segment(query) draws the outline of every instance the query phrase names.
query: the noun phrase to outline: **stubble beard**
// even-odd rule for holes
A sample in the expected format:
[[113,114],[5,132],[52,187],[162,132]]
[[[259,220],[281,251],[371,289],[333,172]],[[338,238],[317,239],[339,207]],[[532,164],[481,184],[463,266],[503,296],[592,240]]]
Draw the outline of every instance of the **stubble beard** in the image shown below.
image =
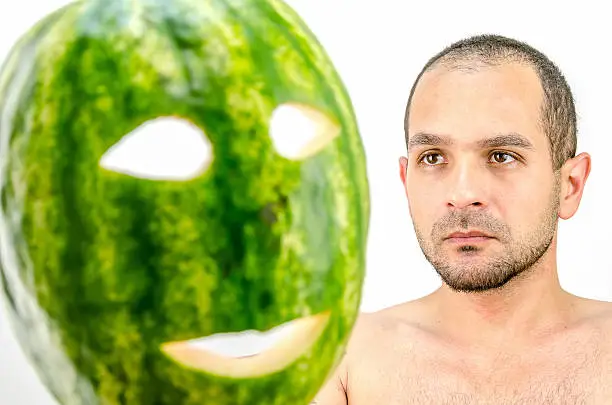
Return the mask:
[[[429,239],[424,238],[425,233],[414,224],[417,239],[424,256],[428,260],[444,283],[451,289],[458,292],[474,293],[500,289],[517,276],[527,274],[540,260],[551,246],[556,230],[559,197],[555,186],[548,206],[541,215],[540,223],[528,234],[519,238],[513,237],[508,226],[483,211],[453,211],[435,223]],[[477,229],[494,235],[498,239],[488,242],[486,246],[474,245],[465,245],[454,247],[462,258],[450,260],[445,251],[449,248],[441,238],[458,229]],[[503,250],[497,255],[493,256],[488,252],[486,258],[483,251],[491,251],[492,244],[501,245]]]

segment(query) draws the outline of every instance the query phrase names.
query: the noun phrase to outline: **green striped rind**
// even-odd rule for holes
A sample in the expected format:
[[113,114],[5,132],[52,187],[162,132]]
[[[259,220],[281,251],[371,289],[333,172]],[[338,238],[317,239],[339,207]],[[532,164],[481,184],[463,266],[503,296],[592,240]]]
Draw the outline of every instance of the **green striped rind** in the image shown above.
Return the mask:
[[[34,269],[24,239],[22,221],[28,217],[24,212],[27,194],[23,157],[31,136],[31,117],[37,112],[37,106],[28,103],[35,84],[34,73],[38,67],[36,55],[39,50],[39,45],[58,21],[75,11],[74,4],[59,9],[37,24],[14,45],[0,70],[0,283],[9,314],[9,319],[26,355],[38,370],[41,379],[55,397],[64,399],[63,404],[97,403],[90,383],[78,376],[72,362],[61,349],[57,325],[39,305],[36,299],[37,292],[33,285]],[[79,398],[72,398],[75,390],[79,391]]]
[[[99,404],[307,404],[339,360],[358,311],[364,274],[369,202],[364,156],[355,119],[346,91],[323,49],[293,11],[279,1],[163,1],[91,0],[68,7],[58,18],[49,17],[43,40],[31,33],[15,48],[0,78],[0,112],[10,124],[0,127],[0,151],[7,160],[0,173],[2,251],[10,251],[19,263],[2,258],[3,283],[15,314],[17,331],[31,319],[49,327],[19,338],[32,356],[46,356],[39,373],[62,404],[92,403],[90,392],[96,392]],[[330,324],[314,348],[283,371],[262,378],[231,380],[182,368],[160,355],[160,342],[193,338],[217,332],[270,328],[291,319],[332,309]],[[145,181],[98,168],[99,157],[123,136],[148,119],[170,115],[185,117],[203,129],[213,145],[214,161],[205,175],[188,182]],[[341,125],[343,134],[314,157],[295,163],[276,155],[267,130],[273,109],[284,102],[301,102],[316,107]],[[34,67],[21,89],[10,85],[24,62]],[[82,380],[68,379],[70,366],[52,361],[67,356]],[[23,305],[26,288],[35,294],[37,307]],[[46,336],[48,331],[61,337],[61,345]],[[25,53],[31,44],[37,52],[35,57]]]

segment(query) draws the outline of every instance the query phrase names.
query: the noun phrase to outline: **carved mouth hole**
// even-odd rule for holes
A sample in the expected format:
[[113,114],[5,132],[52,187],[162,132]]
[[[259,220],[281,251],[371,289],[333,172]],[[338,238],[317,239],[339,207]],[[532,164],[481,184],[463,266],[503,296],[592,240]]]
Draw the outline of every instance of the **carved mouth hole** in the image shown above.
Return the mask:
[[314,343],[318,341],[326,326],[329,319],[330,312],[326,311],[315,315],[294,320],[264,332],[251,330],[232,333],[222,333],[196,339],[164,343],[160,349],[175,362],[190,368],[207,372],[222,376],[237,378],[247,378],[260,376],[282,370],[310,349]]

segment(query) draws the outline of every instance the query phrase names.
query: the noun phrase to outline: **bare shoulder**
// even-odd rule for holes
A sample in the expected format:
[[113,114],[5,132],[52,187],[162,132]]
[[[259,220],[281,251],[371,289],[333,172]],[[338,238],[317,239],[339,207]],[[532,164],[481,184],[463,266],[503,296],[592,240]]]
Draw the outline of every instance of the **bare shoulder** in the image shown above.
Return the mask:
[[375,312],[363,312],[359,314],[353,326],[343,358],[333,373],[321,389],[312,404],[325,405],[346,405],[355,403],[360,395],[356,393],[357,387],[365,387],[374,384],[380,368],[384,370],[389,368],[384,366],[385,359],[392,358],[389,348],[394,347],[393,341],[397,338],[397,332],[401,325],[398,308],[407,304],[403,304],[388,308]]
[[358,318],[354,326],[350,341],[350,344],[354,347],[359,347],[365,344],[366,345],[374,339],[378,339],[386,336],[386,332],[396,327],[399,320],[397,307],[390,307],[379,311],[373,312],[361,313]]
[[576,297],[576,312],[579,314],[578,317],[583,323],[599,327],[603,330],[607,330],[612,331],[612,302],[588,298]]
[[422,300],[414,300],[405,302],[373,312],[361,313],[355,323],[347,350],[347,356],[350,352],[362,354],[362,350],[367,348],[371,349],[373,343],[379,344],[401,335],[410,327],[418,328],[423,326],[422,322],[425,317],[426,307]]
[[612,348],[612,302],[584,298],[580,298],[582,318],[581,323],[587,327],[587,329],[598,333],[607,341],[611,342],[611,350]]
[[385,311],[378,312],[364,312],[360,313],[353,327],[346,349],[343,366],[347,368],[356,362],[352,360],[363,358],[364,352],[371,350],[375,342],[379,342],[388,336],[388,332],[393,326],[393,318],[388,315]]
[[370,375],[375,367],[384,367],[387,360],[393,361],[400,353],[409,354],[422,340],[422,336],[427,334],[426,313],[427,306],[419,300],[414,300],[391,306],[375,312],[361,313],[354,324],[353,330],[346,349],[344,365],[345,369],[351,374],[353,379],[360,374],[359,370],[366,370]]
[[[612,302],[583,298],[576,298],[575,312],[576,314],[574,325],[569,329],[575,332],[570,335],[583,343],[584,348],[591,347],[598,356],[604,359],[606,363],[612,364]],[[612,367],[609,371],[612,373]]]

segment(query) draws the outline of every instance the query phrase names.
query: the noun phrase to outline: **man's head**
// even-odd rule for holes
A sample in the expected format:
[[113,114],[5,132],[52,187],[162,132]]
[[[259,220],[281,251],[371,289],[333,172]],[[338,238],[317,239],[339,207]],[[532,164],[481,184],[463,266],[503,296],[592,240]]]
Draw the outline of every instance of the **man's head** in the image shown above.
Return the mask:
[[[405,126],[408,156],[401,159],[401,172],[417,237],[423,252],[447,285],[456,290],[479,291],[500,287],[541,260],[555,240],[558,217],[568,218],[575,213],[590,166],[589,155],[576,156],[576,115],[570,89],[558,68],[541,53],[524,43],[498,36],[477,36],[453,44],[428,61],[412,88],[406,111]],[[455,232],[480,231],[490,237],[483,239],[448,238]]]

